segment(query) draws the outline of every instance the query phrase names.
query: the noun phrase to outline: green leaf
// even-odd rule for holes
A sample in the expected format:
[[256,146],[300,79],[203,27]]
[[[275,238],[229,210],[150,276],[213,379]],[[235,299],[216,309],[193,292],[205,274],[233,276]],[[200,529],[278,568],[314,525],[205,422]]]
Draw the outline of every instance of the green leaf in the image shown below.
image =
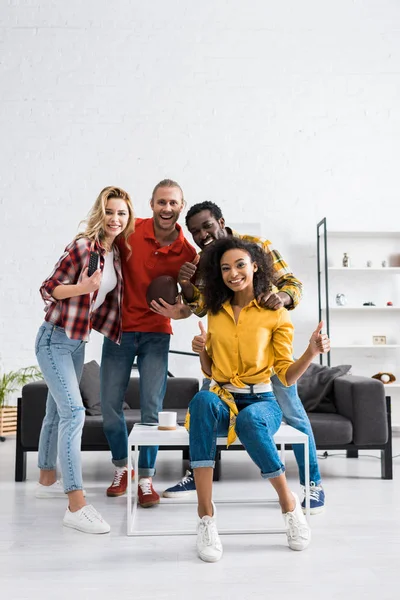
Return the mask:
[[0,379],[0,408],[4,405],[7,396],[17,391],[22,387],[31,381],[42,379],[43,377],[40,370],[35,366],[28,366],[15,371],[11,371],[4,374]]

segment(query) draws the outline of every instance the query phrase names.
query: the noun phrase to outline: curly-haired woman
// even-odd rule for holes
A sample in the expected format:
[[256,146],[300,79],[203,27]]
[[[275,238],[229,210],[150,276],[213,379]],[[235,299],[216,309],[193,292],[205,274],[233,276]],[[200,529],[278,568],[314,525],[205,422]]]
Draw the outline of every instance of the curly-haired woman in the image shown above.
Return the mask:
[[298,498],[289,488],[273,438],[281,423],[282,413],[273,395],[270,380],[272,367],[284,385],[293,385],[316,356],[329,350],[330,342],[326,335],[319,333],[323,323],[319,323],[304,354],[295,362],[292,357],[293,327],[287,310],[267,311],[260,307],[255,299],[271,285],[271,270],[267,256],[259,246],[234,238],[217,241],[204,253],[201,263],[202,274],[205,280],[205,300],[208,311],[208,332],[200,325],[201,335],[193,337],[192,350],[199,354],[203,373],[214,381],[210,391],[200,391],[190,402],[188,423],[190,440],[191,466],[194,470],[198,500],[197,548],[200,559],[213,563],[222,557],[222,546],[216,526],[216,509],[212,499],[212,485],[217,436],[228,436],[228,444],[232,443],[237,435],[254,462],[260,469],[262,477],[269,480],[277,493],[285,522],[289,547],[294,550],[304,550],[310,542],[310,531]]
[[[42,285],[40,291],[46,306],[45,320],[39,329],[35,345],[36,356],[49,390],[39,443],[38,463],[40,474],[36,492],[38,498],[68,497],[68,505],[62,525],[88,533],[109,533],[110,527],[92,505],[87,505],[84,497],[81,462],[81,440],[85,414],[79,387],[84,361],[85,346],[92,328],[119,344],[121,336],[121,309],[123,288],[119,250],[114,241],[121,235],[126,238],[134,230],[134,215],[130,196],[123,190],[116,187],[107,187],[101,191],[88,216],[85,231],[77,236],[67,247],[50,275]],[[95,253],[93,257],[97,263],[97,270],[89,276],[88,268],[91,251]],[[60,462],[63,487],[56,477],[56,466],[57,454]]]

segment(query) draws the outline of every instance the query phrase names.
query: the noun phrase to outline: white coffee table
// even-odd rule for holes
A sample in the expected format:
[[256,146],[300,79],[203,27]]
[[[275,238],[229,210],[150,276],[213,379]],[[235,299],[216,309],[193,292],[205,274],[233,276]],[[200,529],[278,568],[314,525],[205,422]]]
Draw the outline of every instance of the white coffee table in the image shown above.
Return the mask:
[[[195,534],[195,524],[191,530],[171,530],[141,531],[135,530],[138,512],[138,503],[137,486],[139,446],[189,446],[189,436],[187,430],[179,425],[176,430],[168,431],[158,430],[157,425],[148,425],[134,424],[128,439],[128,474],[132,471],[132,447],[134,451],[134,461],[135,481],[132,485],[131,476],[128,476],[127,497],[127,535],[132,536],[154,536],[191,535]],[[274,436],[275,443],[280,445],[281,449],[280,453],[282,463],[285,464],[285,444],[300,444],[304,446],[306,516],[309,520],[310,502],[309,459],[309,440],[307,435],[286,424],[282,423],[279,429]],[[286,533],[285,529],[219,529],[219,534]],[[256,503],[260,505],[260,500],[234,499],[214,501],[217,504],[248,504]],[[197,504],[193,501],[174,500],[172,504]],[[226,445],[228,439],[219,437],[216,442],[218,446]],[[160,504],[166,503],[171,504],[171,500],[161,499]],[[276,502],[276,500],[265,500],[265,503]],[[240,444],[238,438],[233,444]],[[133,494],[133,485],[136,493]]]

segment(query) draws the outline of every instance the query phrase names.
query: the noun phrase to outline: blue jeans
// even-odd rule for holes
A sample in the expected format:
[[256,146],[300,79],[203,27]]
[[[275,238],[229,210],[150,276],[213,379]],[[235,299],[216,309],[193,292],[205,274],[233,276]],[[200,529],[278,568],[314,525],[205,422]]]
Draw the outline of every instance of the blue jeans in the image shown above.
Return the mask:
[[[275,397],[282,411],[285,420],[287,424],[307,434],[309,438],[309,453],[310,475],[310,481],[318,485],[322,482],[318,464],[316,445],[310,422],[306,412],[297,392],[297,384],[287,387],[281,383],[277,375],[272,375],[271,380]],[[301,485],[305,485],[304,449],[302,445],[294,444],[293,449],[299,470],[300,480]]]
[[63,328],[54,325],[45,321],[40,328],[36,338],[35,349],[37,360],[49,390],[47,398],[46,412],[42,425],[39,442],[38,465],[41,470],[55,470],[58,454],[65,492],[69,492],[83,489],[81,461],[81,439],[85,416],[85,412],[79,388],[79,382],[82,374],[84,359],[85,342],[68,338]]
[[[236,420],[236,430],[241,442],[254,462],[260,469],[262,478],[274,478],[284,473],[285,469],[279,458],[273,436],[279,428],[283,416],[272,392],[260,394],[233,394],[239,413]],[[195,469],[201,467],[214,467],[217,441],[217,436],[227,436],[229,421],[229,407],[214,393],[207,391],[200,391],[192,399],[189,406],[190,418],[189,441],[190,446],[191,468]]]
[[[153,423],[158,421],[158,412],[162,410],[166,388],[168,368],[168,355],[170,339],[170,335],[165,333],[135,332],[123,332],[120,346],[104,337],[100,372],[101,380],[101,404],[103,419],[103,427],[111,450],[113,465],[121,467],[127,464],[128,433],[125,418],[123,412],[123,404],[130,377],[134,360],[136,356],[140,378],[140,395],[141,423]],[[139,456],[139,477],[149,477],[155,474],[155,465],[158,447],[154,446],[147,447],[141,446]]]
[[[287,387],[282,384],[277,376],[273,374],[271,381],[275,397],[283,413],[283,417],[288,424],[301,431],[309,436],[309,453],[310,475],[310,481],[318,485],[322,482],[318,464],[316,445],[310,422],[306,412],[297,392],[297,384]],[[301,486],[305,484],[304,448],[301,445],[294,444],[293,449],[298,466]],[[201,390],[208,390],[210,386],[210,379],[204,378]]]

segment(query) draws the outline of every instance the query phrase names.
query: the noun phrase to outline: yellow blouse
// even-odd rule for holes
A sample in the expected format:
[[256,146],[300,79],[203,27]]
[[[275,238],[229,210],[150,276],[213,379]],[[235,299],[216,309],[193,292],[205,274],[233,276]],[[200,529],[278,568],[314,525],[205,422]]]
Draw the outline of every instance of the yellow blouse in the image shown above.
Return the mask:
[[225,302],[217,314],[208,313],[208,330],[206,346],[208,353],[212,360],[212,378],[219,383],[230,383],[240,388],[247,384],[269,383],[273,368],[283,385],[287,386],[286,371],[293,362],[292,354],[293,335],[294,329],[288,311],[284,308],[275,311],[262,308],[254,299],[240,311],[238,322],[236,323],[230,301]]

